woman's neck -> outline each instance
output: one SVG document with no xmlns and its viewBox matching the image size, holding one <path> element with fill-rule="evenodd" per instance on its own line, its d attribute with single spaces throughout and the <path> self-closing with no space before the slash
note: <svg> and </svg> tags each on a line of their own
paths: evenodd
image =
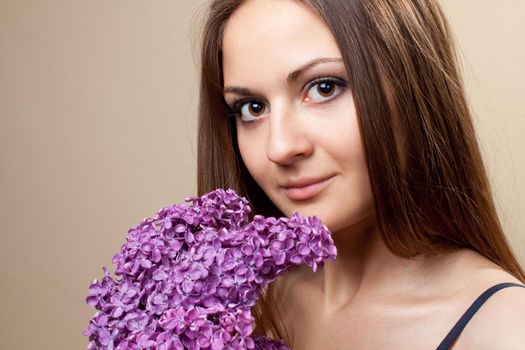
<svg viewBox="0 0 525 350">
<path fill-rule="evenodd" d="M 396 256 L 388 249 L 381 238 L 374 221 L 370 219 L 362 221 L 355 225 L 333 233 L 333 237 L 337 250 L 337 258 L 333 261 L 326 262 L 323 268 L 312 277 L 317 281 L 316 285 L 320 288 L 323 297 L 324 311 L 329 312 L 335 312 L 347 306 L 359 298 L 365 297 L 369 298 L 373 295 L 377 296 L 384 292 L 392 293 L 396 291 L 406 290 L 414 287 L 417 281 L 421 282 L 422 271 L 428 267 L 426 259 L 407 259 Z"/>
</svg>

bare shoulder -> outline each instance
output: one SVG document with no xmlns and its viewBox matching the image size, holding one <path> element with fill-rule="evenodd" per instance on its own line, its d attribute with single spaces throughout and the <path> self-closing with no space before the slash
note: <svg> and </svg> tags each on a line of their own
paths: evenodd
<svg viewBox="0 0 525 350">
<path fill-rule="evenodd" d="M 525 349 L 525 288 L 515 287 L 509 287 L 501 290 L 497 292 L 489 299 L 485 303 L 470 321 L 465 330 L 458 340 L 457 349 Z"/>
<path fill-rule="evenodd" d="M 500 289 L 492 295 L 480 308 L 468 324 L 456 343 L 454 349 L 474 349 L 478 350 L 489 349 L 525 349 L 525 288 L 517 286 Z M 473 287 L 478 291 L 478 295 L 489 288 L 500 283 L 508 282 L 523 285 L 519 280 L 489 260 L 479 255 L 467 253 L 464 259 L 472 261 L 471 272 L 479 276 L 473 280 Z"/>
</svg>

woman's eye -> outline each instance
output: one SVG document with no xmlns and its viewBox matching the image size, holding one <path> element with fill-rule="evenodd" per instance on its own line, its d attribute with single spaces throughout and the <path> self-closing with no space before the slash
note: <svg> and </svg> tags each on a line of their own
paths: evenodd
<svg viewBox="0 0 525 350">
<path fill-rule="evenodd" d="M 345 87 L 345 83 L 336 81 L 328 80 L 322 80 L 313 83 L 308 90 L 306 96 L 306 100 L 309 101 L 320 102 L 331 99 L 340 94 Z"/>
<path fill-rule="evenodd" d="M 241 104 L 238 113 L 242 121 L 252 121 L 263 115 L 265 113 L 266 107 L 262 102 L 256 101 L 248 101 Z"/>
</svg>

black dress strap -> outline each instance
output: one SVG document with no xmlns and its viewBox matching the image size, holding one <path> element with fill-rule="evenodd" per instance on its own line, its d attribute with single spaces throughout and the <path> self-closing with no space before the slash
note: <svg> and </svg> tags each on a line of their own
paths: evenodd
<svg viewBox="0 0 525 350">
<path fill-rule="evenodd" d="M 453 344 L 459 336 L 467 324 L 479 309 L 493 294 L 502 289 L 515 286 L 520 287 L 525 287 L 524 285 L 513 283 L 502 283 L 494 286 L 488 289 L 479 296 L 466 311 L 440 344 L 436 350 L 448 350 Z"/>
</svg>

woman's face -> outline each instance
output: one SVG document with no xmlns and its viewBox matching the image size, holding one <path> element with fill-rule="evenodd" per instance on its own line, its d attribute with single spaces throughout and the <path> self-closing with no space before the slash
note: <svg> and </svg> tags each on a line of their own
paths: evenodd
<svg viewBox="0 0 525 350">
<path fill-rule="evenodd" d="M 355 224 L 373 213 L 373 202 L 352 93 L 346 86 L 347 76 L 338 47 L 327 27 L 312 11 L 299 2 L 288 0 L 246 1 L 235 13 L 226 25 L 222 43 L 223 53 L 224 99 L 236 115 L 238 145 L 243 161 L 253 178 L 277 207 L 288 217 L 296 211 L 306 216 L 316 215 L 334 232 Z"/>
</svg>

